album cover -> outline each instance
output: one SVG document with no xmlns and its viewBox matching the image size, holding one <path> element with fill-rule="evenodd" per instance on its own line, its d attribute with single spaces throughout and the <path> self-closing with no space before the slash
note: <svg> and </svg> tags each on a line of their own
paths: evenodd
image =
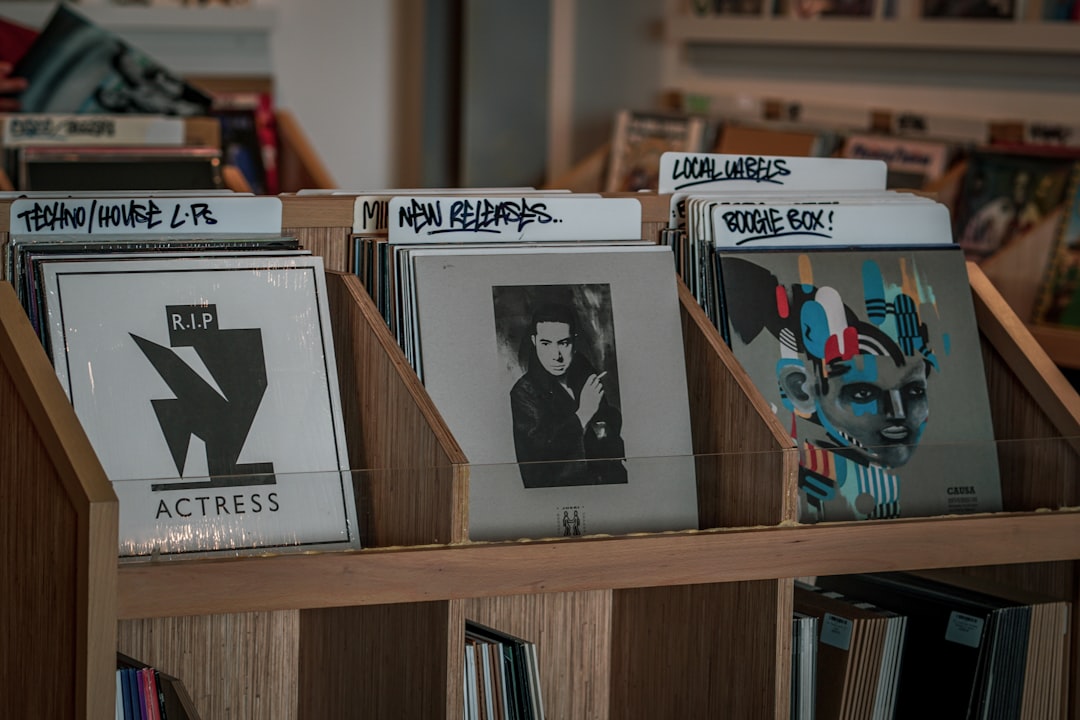
<svg viewBox="0 0 1080 720">
<path fill-rule="evenodd" d="M 1076 0 L 1043 0 L 1041 16 L 1043 20 L 1053 21 L 1080 22 L 1080 1 Z"/>
<path fill-rule="evenodd" d="M 414 258 L 416 303 L 423 378 L 429 395 L 471 463 L 469 511 L 471 539 L 485 540 L 692 529 L 697 527 L 696 492 L 680 317 L 673 262 L 668 247 L 640 246 L 430 250 Z"/>
<path fill-rule="evenodd" d="M 1013 0 L 922 0 L 922 18 L 971 18 L 1007 20 L 1014 18 L 1016 10 Z"/>
<path fill-rule="evenodd" d="M 705 126 L 705 118 L 689 115 L 620 110 L 617 114 L 609 157 L 608 172 L 605 188 L 605 192 L 635 192 L 641 190 L 657 190 L 659 183 L 660 159 L 664 152 L 699 152 L 702 148 Z"/>
<path fill-rule="evenodd" d="M 774 15 L 802 19 L 810 19 L 822 17 L 854 17 L 871 18 L 875 15 L 876 5 L 875 0 L 776 0 L 774 6 Z M 876 0 L 881 3 L 885 0 Z"/>
<path fill-rule="evenodd" d="M 1066 154 L 1033 154 L 979 150 L 971 153 L 954 211 L 954 237 L 970 259 L 979 261 L 989 256 L 1006 244 L 1020 238 L 1063 202 L 1076 157 Z"/>
<path fill-rule="evenodd" d="M 277 195 L 280 190 L 278 171 L 278 131 L 271 92 L 254 93 L 240 92 L 235 93 L 219 92 L 213 95 L 212 115 L 218 118 L 221 126 L 223 152 L 226 162 L 240 170 L 254 193 L 258 195 Z"/>
<path fill-rule="evenodd" d="M 212 99 L 112 32 L 96 24 L 64 3 L 60 3 L 32 45 L 15 65 L 11 76 L 27 78 L 28 85 L 19 98 L 22 112 L 95 113 L 137 113 L 184 116 L 205 115 L 210 107 Z"/>
<path fill-rule="evenodd" d="M 760 16 L 764 6 L 763 0 L 713 0 L 712 14 L 719 15 L 754 16 Z"/>
<path fill-rule="evenodd" d="M 121 557 L 184 556 L 198 553 L 358 547 L 357 517 L 346 449 L 321 258 L 310 256 L 106 260 L 48 264 L 43 270 L 47 294 L 46 305 L 56 372 L 119 499 Z"/>
<path fill-rule="evenodd" d="M 734 353 L 799 446 L 801 459 L 799 483 L 801 522 L 890 518 L 995 511 L 1002 509 L 997 456 L 977 328 L 964 259 L 956 247 L 904 250 L 718 251 L 727 335 Z"/>
<path fill-rule="evenodd" d="M 1064 206 L 1057 239 L 1048 270 L 1043 280 L 1035 318 L 1036 322 L 1072 327 L 1080 327 L 1080 163 L 1073 174 L 1068 199 Z"/>
</svg>

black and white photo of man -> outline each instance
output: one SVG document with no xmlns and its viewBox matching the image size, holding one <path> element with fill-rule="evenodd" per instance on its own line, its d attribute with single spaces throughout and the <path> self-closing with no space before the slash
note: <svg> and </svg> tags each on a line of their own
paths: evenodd
<svg viewBox="0 0 1080 720">
<path fill-rule="evenodd" d="M 524 372 L 509 390 L 515 451 L 524 487 L 529 488 L 627 483 L 627 473 L 622 459 L 625 453 L 614 371 L 601 364 L 604 358 L 614 365 L 614 343 L 609 341 L 610 357 L 595 358 L 597 343 L 589 335 L 580 319 L 589 304 L 596 305 L 599 315 L 610 315 L 610 302 L 605 303 L 607 286 L 546 286 L 535 288 L 495 288 L 496 313 L 508 311 L 518 319 L 516 335 L 522 351 Z M 610 324 L 593 315 L 588 324 L 611 336 Z"/>
</svg>

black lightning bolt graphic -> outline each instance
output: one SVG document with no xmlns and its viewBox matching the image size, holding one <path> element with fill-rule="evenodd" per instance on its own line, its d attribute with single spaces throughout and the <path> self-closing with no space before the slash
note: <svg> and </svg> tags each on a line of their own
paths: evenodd
<svg viewBox="0 0 1080 720">
<path fill-rule="evenodd" d="M 216 307 L 198 306 L 198 315 L 189 315 L 205 319 L 199 327 L 184 324 L 175 306 L 166 310 L 171 314 L 170 339 L 172 347 L 193 347 L 220 388 L 221 394 L 200 376 L 171 349 L 133 334 L 132 338 L 174 394 L 174 398 L 151 400 L 178 473 L 182 476 L 191 436 L 198 436 L 205 444 L 210 481 L 155 485 L 152 490 L 216 487 L 230 487 L 275 484 L 273 462 L 239 463 L 238 459 L 266 390 L 267 382 L 261 334 L 258 329 L 239 329 L 221 330 L 216 327 Z"/>
</svg>

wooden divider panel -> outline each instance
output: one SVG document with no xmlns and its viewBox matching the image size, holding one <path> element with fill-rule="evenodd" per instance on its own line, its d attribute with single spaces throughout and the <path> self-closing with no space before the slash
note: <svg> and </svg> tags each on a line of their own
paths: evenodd
<svg viewBox="0 0 1080 720">
<path fill-rule="evenodd" d="M 10 284 L 0 284 L 0 452 L 0 574 L 6 589 L 2 612 L 0 678 L 5 685 L 3 695 L 10 717 L 112 717 L 115 695 L 115 636 L 118 529 L 117 499 Z M 61 677 L 61 682 L 42 682 L 42 678 Z"/>
<path fill-rule="evenodd" d="M 460 702 L 460 694 L 451 699 L 449 687 L 453 684 L 460 685 L 462 675 L 448 675 L 448 659 L 461 634 L 460 625 L 450 626 L 448 602 L 432 602 L 306 610 L 300 612 L 299 677 L 299 720 L 338 718 L 461 718 L 461 709 L 451 713 L 449 702 Z"/>
<path fill-rule="evenodd" d="M 118 631 L 118 647 L 120 651 L 181 680 L 202 720 L 293 720 L 298 715 L 297 665 L 299 629 L 298 610 L 158 618 L 120 621 Z"/>
<path fill-rule="evenodd" d="M 537 645 L 543 703 L 547 720 L 579 720 L 619 716 L 609 714 L 609 683 L 612 660 L 611 614 L 612 590 L 598 590 L 472 599 L 462 601 L 464 617 L 533 642 Z"/>
<path fill-rule="evenodd" d="M 742 720 L 786 720 L 789 716 L 792 580 L 776 580 L 677 586 L 614 591 L 612 618 L 612 661 L 611 718 L 738 718 Z"/>
<path fill-rule="evenodd" d="M 969 263 L 969 275 L 982 342 L 984 362 L 999 458 L 1004 510 L 1027 511 L 1080 504 L 1080 398 L 1049 357 L 977 266 Z"/>
<path fill-rule="evenodd" d="M 684 284 L 680 281 L 679 286 L 694 453 L 698 455 L 699 512 L 701 528 L 773 525 L 797 519 L 797 488 L 798 454 L 793 441 Z"/>
<path fill-rule="evenodd" d="M 465 541 L 468 506 L 467 470 L 465 457 L 356 276 L 339 273 L 326 274 L 350 461 L 351 466 L 364 469 L 354 473 L 363 542 L 369 546 L 415 545 Z"/>
</svg>

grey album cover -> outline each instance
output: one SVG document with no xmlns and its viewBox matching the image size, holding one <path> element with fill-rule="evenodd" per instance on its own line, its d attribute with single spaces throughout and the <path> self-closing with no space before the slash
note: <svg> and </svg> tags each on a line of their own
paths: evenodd
<svg viewBox="0 0 1080 720">
<path fill-rule="evenodd" d="M 425 387 L 470 461 L 469 512 L 470 537 L 475 540 L 696 529 L 697 509 L 684 358 L 674 266 L 669 248 L 655 246 L 557 247 L 428 250 L 413 257 L 418 330 Z"/>
<path fill-rule="evenodd" d="M 954 247 L 929 249 L 719 252 L 718 261 L 723 280 L 724 326 L 733 351 L 800 448 L 800 520 L 804 522 L 901 517 L 996 511 L 1002 509 L 997 454 L 976 321 L 962 250 Z"/>
<path fill-rule="evenodd" d="M 122 557 L 178 556 L 204 552 L 358 547 L 357 517 L 346 449 L 321 258 L 309 256 L 61 260 L 43 266 L 47 321 L 56 372 L 119 498 L 121 552 Z"/>
</svg>

